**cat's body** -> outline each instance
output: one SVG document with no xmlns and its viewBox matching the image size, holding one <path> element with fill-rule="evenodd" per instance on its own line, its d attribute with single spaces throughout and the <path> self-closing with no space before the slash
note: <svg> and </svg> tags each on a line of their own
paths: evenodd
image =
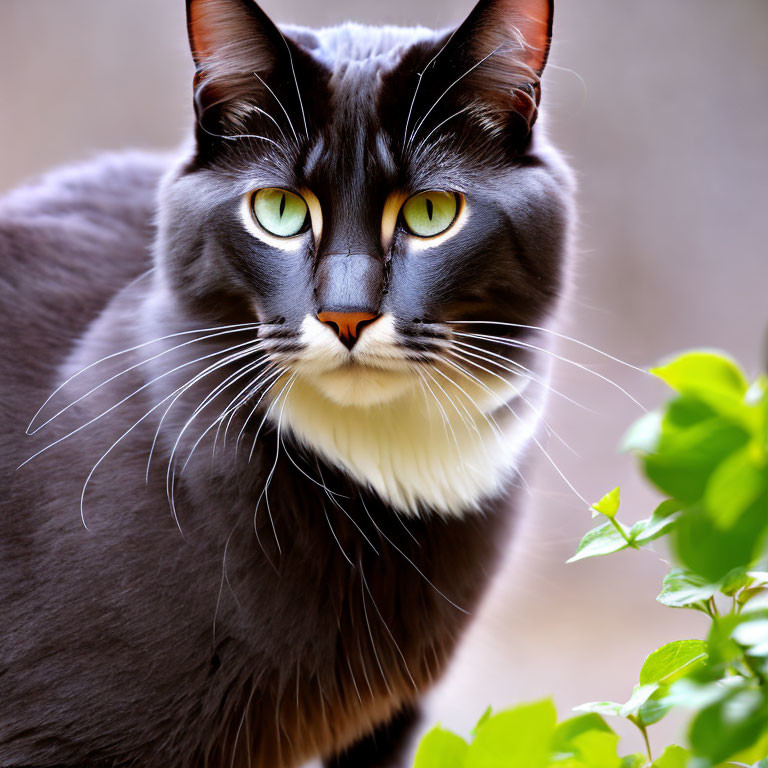
<svg viewBox="0 0 768 768">
<path fill-rule="evenodd" d="M 230 218 L 241 209 L 226 192 L 227 179 L 243 194 L 243 178 L 222 170 L 222 158 L 209 146 L 189 162 L 129 154 L 65 172 L 7 198 L 0 206 L 2 482 L 0 560 L 0 765 L 262 766 L 292 768 L 317 755 L 350 766 L 391 765 L 416 711 L 419 696 L 441 672 L 491 575 L 506 538 L 518 469 L 539 415 L 547 364 L 517 350 L 541 386 L 524 390 L 480 369 L 457 385 L 441 369 L 412 387 L 402 369 L 369 370 L 314 368 L 299 376 L 285 361 L 289 345 L 312 348 L 309 327 L 336 356 L 344 348 L 323 324 L 311 325 L 296 286 L 314 280 L 314 296 L 349 296 L 380 278 L 355 279 L 351 244 L 341 270 L 353 286 L 326 272 L 338 253 L 312 257 L 312 278 L 303 276 L 300 257 L 278 256 L 279 280 L 294 296 L 280 308 L 271 283 L 276 267 L 222 266 L 219 248 L 241 255 L 248 229 Z M 528 140 L 522 182 L 503 174 L 487 184 L 520 184 L 515 249 L 526 276 L 541 270 L 546 285 L 490 282 L 451 298 L 443 276 L 433 286 L 455 313 L 444 319 L 413 289 L 431 278 L 411 274 L 400 246 L 376 298 L 379 315 L 361 335 L 355 355 L 369 354 L 374 341 L 392 351 L 403 333 L 414 355 L 448 338 L 437 320 L 460 319 L 459 308 L 516 289 L 528 304 L 496 316 L 538 326 L 555 306 L 565 240 L 568 176 L 548 146 Z M 352 29 L 336 36 L 292 29 L 291 38 L 322 61 L 336 60 L 332 82 L 373 61 L 368 80 L 379 84 L 415 39 L 435 43 L 425 30 L 377 32 Z M 356 156 L 369 163 L 342 131 L 336 148 L 325 147 L 340 182 L 354 178 Z M 325 238 L 333 239 L 354 215 L 354 203 L 340 221 L 321 193 Z M 402 324 L 397 301 L 425 318 Z M 525 264 L 536 236 L 544 266 Z M 250 0 L 210 0 L 214 13 Z M 553 220 L 539 225 L 537 204 L 545 205 Z M 26 428 L 41 403 L 64 382 L 60 390 Z M 466 189 L 471 216 L 484 216 Z M 261 248 L 282 250 L 283 243 L 267 239 Z M 242 170 L 244 154 L 229 157 Z M 361 740 L 345 758 L 333 758 Z"/>
</svg>

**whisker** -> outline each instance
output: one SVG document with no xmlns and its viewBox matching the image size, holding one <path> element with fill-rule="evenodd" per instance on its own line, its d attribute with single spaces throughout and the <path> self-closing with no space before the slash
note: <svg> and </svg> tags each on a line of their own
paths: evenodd
<svg viewBox="0 0 768 768">
<path fill-rule="evenodd" d="M 469 612 L 458 605 L 444 594 L 424 573 L 403 550 L 399 548 L 385 532 L 379 527 L 374 518 L 368 509 L 361 494 L 359 498 L 361 504 L 371 522 L 379 533 L 417 572 L 425 581 L 431 587 L 444 599 L 452 606 L 465 615 L 470 615 Z M 412 538 L 416 539 L 411 532 Z"/>
<path fill-rule="evenodd" d="M 471 349 L 482 354 L 474 354 L 467 351 L 463 354 L 473 357 L 477 357 L 502 369 L 513 375 L 525 377 L 536 383 L 575 406 L 590 413 L 594 414 L 595 412 L 567 395 L 551 385 L 547 381 L 536 374 L 530 369 L 518 362 L 498 353 L 483 348 L 473 344 L 456 340 L 452 340 L 452 344 L 460 346 L 463 348 Z M 502 360 L 511 365 L 514 365 L 518 370 L 514 370 L 488 357 L 489 356 Z"/>
<path fill-rule="evenodd" d="M 457 26 L 451 33 L 446 41 L 427 64 L 418 76 L 417 82 L 407 116 L 403 139 L 403 148 L 407 147 L 410 142 L 408 138 L 408 131 L 410 120 L 421 82 L 423 77 L 452 40 L 458 29 Z"/>
<path fill-rule="evenodd" d="M 254 75 L 271 94 L 281 109 L 287 120 L 290 128 L 294 136 L 295 142 L 298 147 L 299 144 L 299 138 L 292 121 L 282 102 L 271 88 L 266 82 L 257 72 L 253 72 Z"/>
<path fill-rule="evenodd" d="M 496 321 L 472 320 L 466 320 L 462 321 L 445 321 L 449 324 L 470 324 L 495 325 L 518 328 L 528 330 L 542 331 L 561 339 L 567 340 L 631 369 L 646 375 L 650 375 L 648 371 L 625 361 L 589 344 L 575 338 L 546 327 Z"/>
<path fill-rule="evenodd" d="M 588 508 L 590 505 L 583 496 L 573 485 L 564 474 L 543 446 L 533 432 L 530 437 L 535 444 L 542 452 L 561 478 L 569 488 L 584 504 Z M 507 408 L 512 414 L 514 418 L 520 421 L 518 414 L 515 411 L 508 403 L 504 401 L 475 376 L 465 370 L 461 367 L 462 373 L 475 381 L 486 390 L 494 397 L 499 400 L 501 406 Z"/>
<path fill-rule="evenodd" d="M 229 350 L 217 350 L 217 351 L 179 365 L 170 370 L 165 372 L 150 380 L 116 403 L 84 424 L 80 426 L 36 452 L 19 465 L 18 470 L 22 467 L 44 452 L 81 431 L 105 416 L 136 395 L 161 379 L 187 366 L 197 363 L 215 356 L 225 354 L 230 350 L 237 347 L 230 347 Z M 254 342 L 246 342 L 236 346 L 245 346 Z M 171 393 L 169 397 L 175 393 Z"/>
<path fill-rule="evenodd" d="M 327 524 L 336 543 L 345 560 L 349 563 L 349 564 L 353 569 L 355 567 L 353 561 L 351 560 L 342 546 L 334 529 L 331 522 L 328 514 L 327 509 L 323 503 L 323 510 L 327 523 Z"/>
<path fill-rule="evenodd" d="M 179 332 L 159 337 L 120 351 L 112 353 L 93 362 L 73 374 L 55 389 L 44 402 L 32 418 L 25 433 L 30 435 L 34 434 L 56 417 L 56 415 L 34 430 L 30 431 L 35 420 L 55 395 L 76 378 L 97 365 L 124 354 L 136 351 L 145 347 L 167 339 L 195 333 L 207 333 L 211 331 L 227 331 L 233 333 L 257 329 L 262 323 L 249 323 L 247 324 L 237 324 L 229 326 L 217 326 L 209 328 L 192 330 Z M 166 351 L 178 348 L 174 347 Z"/>
<path fill-rule="evenodd" d="M 456 335 L 472 338 L 490 341 L 508 346 L 520 348 L 529 348 L 547 354 L 560 361 L 574 366 L 604 381 L 621 392 L 629 399 L 645 412 L 647 412 L 647 408 L 618 383 L 583 364 L 577 362 L 564 357 L 545 348 L 524 341 L 516 340 L 504 339 L 500 337 L 489 336 L 481 334 L 469 334 L 456 332 Z"/>
<path fill-rule="evenodd" d="M 498 52 L 502 46 L 497 47 L 473 65 L 459 77 L 454 80 L 438 97 L 428 111 L 424 115 L 415 127 L 408 140 L 408 144 L 414 139 L 421 127 L 434 109 L 443 98 L 452 88 L 473 71 L 479 67 L 487 60 Z"/>
<path fill-rule="evenodd" d="M 186 383 L 176 390 L 172 392 L 156 404 L 148 411 L 116 440 L 112 444 L 93 466 L 88 475 L 85 481 L 81 492 L 80 503 L 80 507 L 81 519 L 85 528 L 88 529 L 84 519 L 84 501 L 86 492 L 88 485 L 96 470 L 120 442 L 124 439 L 141 423 L 167 400 L 175 395 L 181 389 L 187 389 L 202 378 L 228 364 L 232 360 L 226 359 L 217 362 L 205 368 L 204 371 L 196 375 L 192 381 Z M 180 526 L 174 510 L 172 508 L 174 519 L 183 538 L 183 532 Z M 204 357 L 192 362 L 199 362 Z M 220 352 L 212 354 L 222 354 Z"/>
<path fill-rule="evenodd" d="M 570 452 L 577 454 L 571 447 L 549 424 L 543 416 L 541 411 L 538 407 L 533 405 L 527 397 L 522 392 L 518 392 L 518 395 L 521 399 L 536 415 L 549 434 L 555 436 Z M 449 350 L 449 353 L 457 357 L 463 361 L 478 368 L 486 373 L 495 377 L 508 385 L 511 384 L 505 378 L 494 372 L 464 357 L 461 353 Z"/>
<path fill-rule="evenodd" d="M 187 390 L 201 379 L 197 377 L 193 377 L 190 381 L 175 391 L 175 395 L 165 411 L 161 417 L 155 432 L 148 456 L 147 465 L 145 475 L 145 482 L 148 482 L 151 463 L 159 436 L 161 430 L 166 418 L 176 402 Z M 247 347 L 238 352 L 230 355 L 224 361 L 219 361 L 223 364 L 212 370 L 218 370 L 225 365 L 247 357 L 258 351 L 260 345 L 258 341 L 253 343 L 249 342 L 242 346 Z M 231 347 L 223 351 L 228 353 L 238 347 Z M 203 374 L 208 375 L 206 368 Z"/>
<path fill-rule="evenodd" d="M 375 643 L 370 622 L 368 617 L 365 597 L 365 593 L 363 590 L 363 581 L 361 578 L 361 594 L 363 611 L 372 650 L 384 683 L 387 690 L 391 695 L 392 692 L 382 666 Z M 358 561 L 358 567 L 362 575 L 362 564 Z"/>
<path fill-rule="evenodd" d="M 360 570 L 361 577 L 364 587 L 370 598 L 373 606 L 385 630 L 389 636 L 395 648 L 403 663 L 404 668 L 409 678 L 414 690 L 419 690 L 411 673 L 404 655 L 402 651 L 383 616 L 378 608 L 372 593 L 367 582 L 361 565 Z"/>
<path fill-rule="evenodd" d="M 418 155 L 431 136 L 450 120 L 471 109 L 473 105 L 468 105 L 457 111 L 444 119 L 429 131 L 425 138 L 421 140 L 415 149 L 414 154 Z"/>
</svg>

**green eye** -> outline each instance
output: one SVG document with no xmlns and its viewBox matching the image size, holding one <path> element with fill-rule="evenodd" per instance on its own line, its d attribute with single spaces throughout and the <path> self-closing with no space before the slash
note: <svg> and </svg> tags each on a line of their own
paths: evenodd
<svg viewBox="0 0 768 768">
<path fill-rule="evenodd" d="M 409 233 L 421 237 L 430 237 L 440 234 L 450 228 L 456 219 L 459 208 L 459 197 L 457 193 L 442 191 L 426 191 L 412 196 L 404 204 L 402 208 L 402 216 Z"/>
<path fill-rule="evenodd" d="M 293 237 L 308 228 L 309 218 L 307 205 L 303 198 L 289 191 L 277 188 L 266 188 L 258 191 L 254 194 L 252 201 L 253 212 L 259 224 L 268 232 L 279 237 Z"/>
</svg>

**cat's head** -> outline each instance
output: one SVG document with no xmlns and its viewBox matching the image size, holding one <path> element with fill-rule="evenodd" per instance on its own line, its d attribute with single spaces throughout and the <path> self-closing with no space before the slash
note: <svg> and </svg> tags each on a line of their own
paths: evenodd
<svg viewBox="0 0 768 768">
<path fill-rule="evenodd" d="M 338 404 L 364 406 L 390 401 L 422 381 L 432 366 L 442 366 L 441 375 L 456 376 L 453 366 L 472 367 L 467 346 L 463 363 L 446 343 L 457 332 L 484 332 L 521 339 L 520 325 L 541 326 L 552 311 L 560 291 L 569 205 L 568 176 L 537 134 L 542 72 L 547 60 L 552 24 L 552 0 L 482 0 L 456 30 L 371 28 L 349 25 L 317 31 L 277 27 L 252 0 L 187 0 L 189 34 L 195 63 L 196 152 L 166 188 L 162 224 L 162 270 L 175 293 L 190 310 L 234 322 L 261 321 L 260 335 L 271 357 Z M 485 339 L 464 340 L 508 359 L 522 360 L 526 349 L 494 346 Z M 491 381 L 477 366 L 472 375 Z M 488 321 L 498 325 L 471 325 L 465 321 Z"/>
</svg>

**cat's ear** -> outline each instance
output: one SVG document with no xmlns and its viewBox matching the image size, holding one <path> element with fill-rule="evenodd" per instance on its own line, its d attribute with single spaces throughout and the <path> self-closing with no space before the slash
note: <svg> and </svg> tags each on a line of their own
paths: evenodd
<svg viewBox="0 0 768 768">
<path fill-rule="evenodd" d="M 501 111 L 512 111 L 524 119 L 529 128 L 535 121 L 541 96 L 540 79 L 547 61 L 552 33 L 553 11 L 553 0 L 480 0 L 467 19 L 453 34 L 447 46 L 453 49 L 465 68 L 463 88 L 473 94 L 473 98 Z"/>
<path fill-rule="evenodd" d="M 265 88 L 265 82 L 286 56 L 291 57 L 291 44 L 254 0 L 187 0 L 187 23 L 191 52 L 196 65 L 195 80 L 195 105 L 200 126 L 230 122 L 235 128 L 247 117 L 255 101 Z"/>
</svg>

